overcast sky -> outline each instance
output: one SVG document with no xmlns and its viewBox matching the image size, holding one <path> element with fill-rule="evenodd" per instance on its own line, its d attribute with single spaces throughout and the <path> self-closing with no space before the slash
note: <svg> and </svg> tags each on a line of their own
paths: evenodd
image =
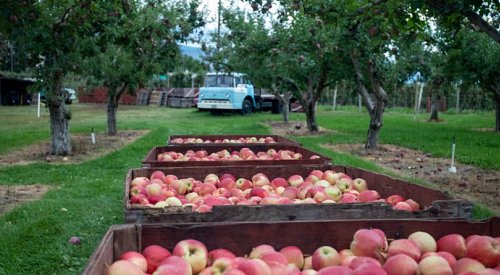
<svg viewBox="0 0 500 275">
<path fill-rule="evenodd" d="M 207 21 L 206 30 L 209 31 L 213 32 L 217 30 L 217 22 L 218 4 L 219 0 L 201 0 L 201 6 L 208 11 L 208 16 Z M 233 5 L 235 5 L 241 8 L 251 10 L 250 5 L 247 3 L 242 2 L 244 1 L 235 0 Z M 227 7 L 232 4 L 230 0 L 221 0 L 221 2 L 222 6 Z"/>
</svg>

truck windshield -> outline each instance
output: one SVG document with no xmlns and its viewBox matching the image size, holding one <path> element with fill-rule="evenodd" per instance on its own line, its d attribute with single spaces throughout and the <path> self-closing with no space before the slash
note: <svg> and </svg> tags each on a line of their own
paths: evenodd
<svg viewBox="0 0 500 275">
<path fill-rule="evenodd" d="M 205 77 L 205 87 L 233 87 L 233 76 L 227 75 L 210 75 Z"/>
</svg>

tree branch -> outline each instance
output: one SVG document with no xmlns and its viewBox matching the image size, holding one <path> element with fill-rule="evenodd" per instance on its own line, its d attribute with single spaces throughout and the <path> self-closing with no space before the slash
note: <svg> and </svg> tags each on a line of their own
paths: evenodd
<svg viewBox="0 0 500 275">
<path fill-rule="evenodd" d="M 498 43 L 500 43 L 500 32 L 493 27 L 486 21 L 474 11 L 470 9 L 463 9 L 461 10 L 456 8 L 442 0 L 427 0 L 427 3 L 432 7 L 439 11 L 444 13 L 444 12 L 448 13 L 453 12 L 459 13 L 463 16 L 470 20 L 472 23 Z"/>
<path fill-rule="evenodd" d="M 370 95 L 366 87 L 363 83 L 363 77 L 361 69 L 359 65 L 358 59 L 351 52 L 349 53 L 351 61 L 352 62 L 355 74 L 355 78 L 358 85 L 359 93 L 364 97 L 367 107 L 369 111 L 373 110 L 375 106 L 373 100 Z"/>
</svg>

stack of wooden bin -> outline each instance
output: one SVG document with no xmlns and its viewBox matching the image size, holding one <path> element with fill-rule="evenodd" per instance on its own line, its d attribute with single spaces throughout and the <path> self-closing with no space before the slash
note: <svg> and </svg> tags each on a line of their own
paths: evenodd
<svg viewBox="0 0 500 275">
<path fill-rule="evenodd" d="M 209 250 L 222 247 L 230 249 L 239 256 L 243 256 L 256 246 L 264 243 L 273 245 L 276 249 L 288 245 L 296 245 L 310 255 L 316 248 L 326 244 L 341 249 L 349 247 L 350 238 L 356 230 L 363 228 L 379 228 L 385 231 L 388 238 L 395 239 L 405 237 L 415 231 L 426 231 L 437 238 L 450 233 L 457 233 L 466 236 L 477 234 L 496 236 L 500 235 L 500 219 L 496 218 L 479 222 L 471 222 L 473 204 L 467 201 L 453 199 L 445 193 L 380 174 L 352 167 L 332 165 L 331 159 L 321 154 L 304 148 L 297 142 L 278 136 L 272 136 L 276 143 L 267 144 L 207 143 L 206 140 L 237 139 L 248 136 L 240 135 L 218 136 L 203 136 L 171 136 L 167 145 L 153 148 L 148 152 L 142 163 L 143 168 L 131 169 L 125 179 L 124 198 L 125 225 L 114 225 L 106 234 L 92 256 L 83 274 L 104 274 L 107 267 L 124 252 L 130 250 L 141 251 L 145 247 L 152 244 L 162 245 L 170 249 L 180 240 L 188 238 L 197 239 L 205 244 Z M 155 208 L 131 204 L 129 199 L 130 183 L 133 178 L 140 176 L 149 177 L 156 170 L 182 178 L 191 177 L 202 181 L 207 174 L 221 175 L 228 172 L 237 177 L 249 178 L 258 173 L 264 173 L 271 179 L 277 177 L 287 178 L 295 174 L 305 177 L 313 170 L 331 170 L 342 172 L 354 178 L 364 178 L 368 183 L 369 188 L 377 191 L 383 197 L 396 194 L 413 199 L 421 205 L 421 210 L 412 212 L 395 210 L 388 204 L 381 202 L 334 204 L 233 205 L 213 206 L 212 211 L 205 213 L 192 212 L 191 207 L 175 207 Z M 157 161 L 156 156 L 160 153 L 169 151 L 184 152 L 188 150 L 205 150 L 209 153 L 225 149 L 232 151 L 248 147 L 255 152 L 271 149 L 279 150 L 284 149 L 301 153 L 305 158 L 298 160 L 203 161 L 190 162 Z M 204 143 L 175 144 L 171 141 L 180 138 L 199 138 Z M 308 158 L 315 155 L 314 159 Z"/>
</svg>

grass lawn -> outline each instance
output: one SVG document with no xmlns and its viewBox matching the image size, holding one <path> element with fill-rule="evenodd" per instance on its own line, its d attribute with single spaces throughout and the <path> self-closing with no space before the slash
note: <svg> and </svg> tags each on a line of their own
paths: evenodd
<svg viewBox="0 0 500 275">
<path fill-rule="evenodd" d="M 102 157 L 80 164 L 52 164 L 41 162 L 29 165 L 4 167 L 0 168 L 0 185 L 20 185 L 45 184 L 54 187 L 40 200 L 26 204 L 0 217 L 0 274 L 79 274 L 93 251 L 110 225 L 123 223 L 123 182 L 127 171 L 132 168 L 138 168 L 145 155 L 152 147 L 164 145 L 168 136 L 176 134 L 265 134 L 271 131 L 261 123 L 268 120 L 280 120 L 281 116 L 262 113 L 244 117 L 236 114 L 215 117 L 192 109 L 173 109 L 161 107 L 120 106 L 118 113 L 118 126 L 119 130 L 132 129 L 150 129 L 150 133 L 136 142 Z M 453 136 L 457 137 L 458 161 L 487 169 L 500 170 L 500 137 L 497 133 L 473 130 L 477 128 L 491 128 L 494 124 L 494 113 L 458 115 L 441 114 L 444 123 L 426 123 L 427 113 L 415 117 L 409 112 L 388 110 L 385 115 L 385 123 L 380 136 L 380 142 L 394 144 L 429 152 L 436 156 L 449 157 L 450 143 Z M 329 107 L 319 107 L 318 112 L 319 126 L 337 131 L 329 135 L 295 138 L 307 147 L 332 157 L 335 164 L 362 167 L 370 170 L 381 171 L 376 165 L 352 156 L 325 150 L 320 145 L 326 143 L 364 143 L 369 118 L 365 112 L 358 113 L 355 108 L 332 112 Z M 41 118 L 36 118 L 36 107 L 2 107 L 0 111 L 1 121 L 0 154 L 49 138 L 48 112 L 43 112 Z M 98 132 L 106 132 L 105 105 L 75 104 L 71 107 L 73 114 L 69 129 L 73 133 L 90 133 L 92 128 Z M 82 246 L 68 245 L 69 236 L 81 236 Z M 291 114 L 291 120 L 304 120 L 303 114 Z M 487 211 L 475 217 L 480 217 L 492 213 Z"/>
</svg>

